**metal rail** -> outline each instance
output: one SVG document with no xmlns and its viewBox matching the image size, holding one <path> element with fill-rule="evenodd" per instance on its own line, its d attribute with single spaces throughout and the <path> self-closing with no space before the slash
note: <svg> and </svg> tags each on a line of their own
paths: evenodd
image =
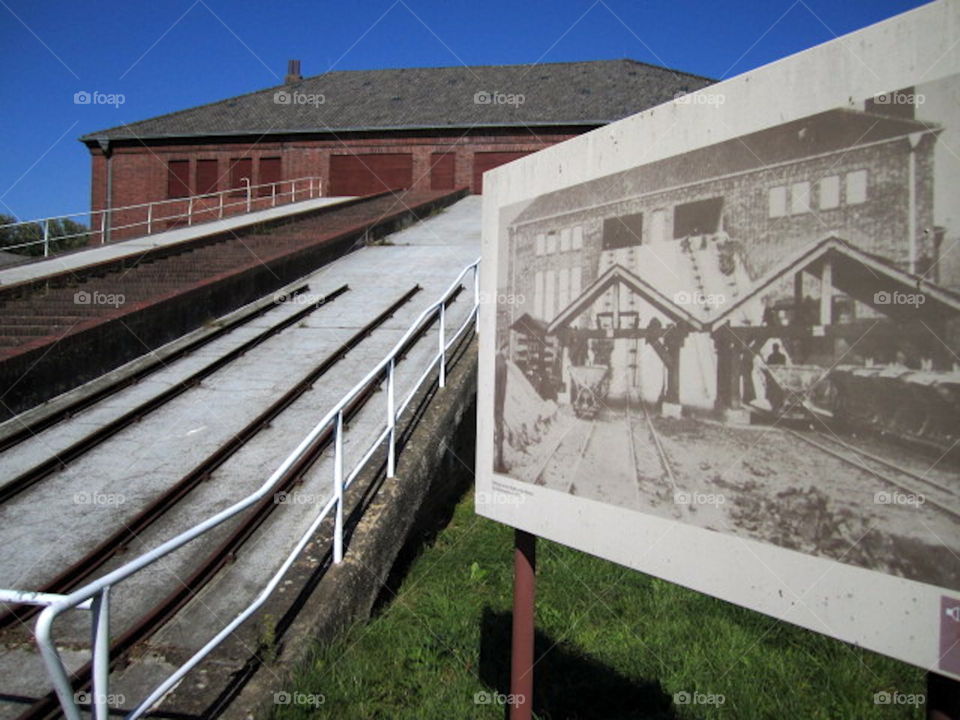
<svg viewBox="0 0 960 720">
<path fill-rule="evenodd" d="M 209 333 L 190 342 L 163 358 L 155 357 L 140 367 L 137 371 L 108 384 L 72 402 L 41 418 L 25 421 L 16 417 L 9 422 L 20 424 L 19 428 L 0 440 L 0 452 L 4 451 L 109 397 L 126 388 L 139 382 L 153 373 L 181 359 L 283 304 L 289 299 L 295 298 L 308 290 L 310 285 L 302 284 L 281 295 L 275 295 L 270 302 L 233 318 Z"/>
<path fill-rule="evenodd" d="M 144 226 L 144 235 L 152 235 L 155 230 L 154 226 L 173 220 L 186 219 L 187 227 L 197 223 L 196 216 L 201 216 L 200 222 L 209 222 L 223 218 L 226 210 L 240 206 L 244 208 L 239 214 L 249 213 L 258 201 L 270 201 L 270 207 L 276 206 L 277 202 L 288 196 L 291 203 L 297 202 L 298 190 L 302 200 L 322 196 L 321 178 L 317 176 L 307 176 L 293 179 L 250 186 L 249 179 L 240 187 L 209 193 L 98 210 L 93 210 L 0 225 L 0 232 L 19 227 L 36 226 L 42 229 L 44 238 L 2 247 L 3 251 L 43 244 L 45 257 L 49 257 L 50 243 L 72 238 L 100 233 L 100 244 L 105 244 L 108 232 Z M 82 232 L 50 237 L 50 222 L 90 216 L 91 227 Z M 122 225 L 113 225 L 112 218 L 113 214 L 142 210 L 145 214 L 142 220 Z M 155 209 L 176 204 L 186 205 L 185 212 L 156 216 Z M 235 202 L 225 202 L 225 197 L 239 193 L 244 193 L 244 198 Z M 259 193 L 254 197 L 253 191 L 270 187 L 269 193 Z M 99 229 L 93 229 L 94 219 L 100 217 Z M 290 185 L 290 191 L 282 191 L 285 185 Z M 170 229 L 163 226 L 162 231 Z"/>
<path fill-rule="evenodd" d="M 40 593 L 47 595 L 62 594 L 71 591 L 120 552 L 133 540 L 162 517 L 184 497 L 206 479 L 287 408 L 312 388 L 317 381 L 416 295 L 422 289 L 416 284 L 350 337 L 226 442 L 215 450 L 130 520 L 125 520 L 120 528 L 83 557 L 40 588 Z M 0 629 L 17 621 L 24 622 L 36 611 L 35 607 L 25 609 L 14 606 L 10 611 L 0 616 Z"/>
<path fill-rule="evenodd" d="M 131 409 L 43 461 L 23 472 L 0 487 L 0 504 L 7 501 L 54 472 L 65 468 L 68 464 L 124 429 L 182 394 L 252 349 L 261 344 L 349 290 L 347 284 L 342 286 L 256 335 L 198 370 L 176 384 Z"/>
<path fill-rule="evenodd" d="M 916 487 L 893 478 L 886 474 L 866 466 L 861 459 L 855 460 L 849 456 L 828 447 L 800 433 L 788 428 L 784 428 L 785 432 L 800 440 L 845 463 L 872 476 L 885 483 L 906 493 L 925 497 L 923 501 L 935 507 L 955 520 L 960 520 L 960 512 L 953 508 L 919 491 Z M 905 473 L 901 470 L 899 471 L 911 478 L 913 473 Z M 936 486 L 932 481 L 924 481 L 930 484 Z M 855 454 L 860 452 L 854 449 Z"/>
<path fill-rule="evenodd" d="M 957 495 L 956 491 L 934 480 L 914 472 L 875 454 L 849 444 L 834 436 L 830 436 L 820 431 L 815 431 L 819 438 L 836 444 L 862 458 L 866 458 L 883 466 L 907 476 L 917 481 L 930 486 L 951 495 Z"/>
<path fill-rule="evenodd" d="M 66 596 L 39 598 L 35 601 L 46 606 L 36 622 L 35 637 L 64 715 L 71 720 L 82 720 L 73 692 L 73 684 L 52 637 L 53 625 L 58 616 L 70 609 L 90 606 L 92 623 L 92 706 L 96 720 L 108 720 L 108 705 L 110 657 L 109 602 L 112 587 L 229 519 L 269 497 L 279 482 L 314 453 L 323 436 L 332 436 L 334 447 L 333 497 L 327 502 L 255 600 L 155 689 L 127 717 L 132 719 L 140 717 L 160 701 L 197 665 L 216 647 L 263 605 L 324 520 L 332 513 L 334 517 L 333 557 L 336 564 L 342 561 L 344 528 L 343 507 L 344 492 L 379 448 L 386 443 L 387 477 L 393 477 L 396 463 L 396 423 L 412 401 L 425 380 L 436 370 L 439 388 L 445 385 L 447 353 L 471 324 L 477 330 L 479 299 L 479 259 L 464 268 L 442 296 L 422 312 L 390 352 L 330 410 L 259 488 L 242 500 L 111 572 Z M 344 418 L 357 403 L 384 379 L 387 386 L 387 413 L 381 432 L 361 459 L 345 474 L 343 452 Z M 397 403 L 395 384 L 395 365 L 409 349 L 411 341 L 436 320 L 439 324 L 437 351 L 402 402 Z M 473 274 L 473 303 L 466 318 L 448 341 L 446 337 L 446 310 L 449 300 L 462 289 L 461 283 L 469 273 Z"/>
<path fill-rule="evenodd" d="M 655 426 L 649 411 L 641 398 L 639 403 L 649 432 L 654 442 L 655 448 L 665 474 L 670 482 L 675 493 L 677 490 L 677 484 L 670 460 L 663 445 Z"/>
</svg>

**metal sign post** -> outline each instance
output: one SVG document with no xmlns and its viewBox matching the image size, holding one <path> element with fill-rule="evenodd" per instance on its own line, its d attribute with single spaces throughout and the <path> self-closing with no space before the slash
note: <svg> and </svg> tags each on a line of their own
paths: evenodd
<svg viewBox="0 0 960 720">
<path fill-rule="evenodd" d="M 510 720 L 532 720 L 533 692 L 536 550 L 536 536 L 519 529 L 515 533 L 514 568 L 514 598 L 513 609 L 510 701 Z"/>
<path fill-rule="evenodd" d="M 926 676 L 927 682 L 926 707 L 928 720 L 960 720 L 960 682 L 942 675 L 929 671 Z"/>
</svg>

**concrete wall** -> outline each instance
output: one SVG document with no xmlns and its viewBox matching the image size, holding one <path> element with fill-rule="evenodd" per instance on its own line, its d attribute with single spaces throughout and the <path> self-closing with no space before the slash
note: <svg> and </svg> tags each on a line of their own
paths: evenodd
<svg viewBox="0 0 960 720">
<path fill-rule="evenodd" d="M 431 527 L 444 523 L 461 494 L 472 484 L 476 413 L 476 342 L 472 343 L 447 377 L 447 385 L 430 402 L 399 457 L 396 480 L 387 480 L 376 492 L 348 542 L 343 563 L 327 569 L 315 589 L 304 600 L 304 607 L 282 636 L 276 638 L 279 653 L 267 668 L 261 668 L 221 716 L 226 720 L 249 720 L 256 717 L 269 717 L 274 708 L 274 693 L 291 691 L 291 679 L 298 666 L 309 659 L 313 642 L 328 642 L 353 623 L 367 620 L 381 597 L 393 597 L 385 588 L 397 583 Z M 212 708 L 199 693 L 189 688 L 180 696 L 173 694 L 164 709 L 196 713 Z M 290 600 L 279 596 L 271 599 L 261 613 L 282 617 L 282 605 Z M 361 475 L 347 499 L 348 507 L 356 501 L 357 489 L 366 487 L 371 480 L 369 473 Z M 309 574 L 290 573 L 295 583 L 310 583 Z"/>
</svg>

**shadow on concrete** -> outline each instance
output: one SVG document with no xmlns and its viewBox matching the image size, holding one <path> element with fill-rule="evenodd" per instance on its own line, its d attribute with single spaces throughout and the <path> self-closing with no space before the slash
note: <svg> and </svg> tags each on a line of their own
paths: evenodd
<svg viewBox="0 0 960 720">
<path fill-rule="evenodd" d="M 535 668 L 533 713 L 542 720 L 670 720 L 678 717 L 673 710 L 672 697 L 666 693 L 657 681 L 639 681 L 626 677 L 610 667 L 537 630 L 535 638 L 535 658 L 540 658 Z M 506 612 L 497 612 L 485 607 L 481 621 L 481 639 L 479 673 L 481 681 L 500 695 L 509 695 L 512 615 Z M 509 706 L 504 705 L 504 718 L 508 717 Z"/>
</svg>

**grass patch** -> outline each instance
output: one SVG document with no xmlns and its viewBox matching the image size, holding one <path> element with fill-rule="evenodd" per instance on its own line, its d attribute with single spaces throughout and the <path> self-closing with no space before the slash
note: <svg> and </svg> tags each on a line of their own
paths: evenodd
<svg viewBox="0 0 960 720">
<path fill-rule="evenodd" d="M 921 718 L 923 708 L 874 704 L 875 692 L 925 693 L 925 679 L 921 670 L 541 539 L 538 543 L 537 651 L 535 713 L 540 720 L 567 718 L 822 718 L 826 719 Z M 399 719 L 505 718 L 505 708 L 493 699 L 493 693 L 508 694 L 512 576 L 512 529 L 474 515 L 472 492 L 457 507 L 449 525 L 420 553 L 394 597 L 373 620 L 351 627 L 335 643 L 315 646 L 308 662 L 298 670 L 287 697 L 293 702 L 274 706 L 273 718 L 370 718 Z M 723 704 L 674 703 L 676 693 L 724 695 Z"/>
</svg>

